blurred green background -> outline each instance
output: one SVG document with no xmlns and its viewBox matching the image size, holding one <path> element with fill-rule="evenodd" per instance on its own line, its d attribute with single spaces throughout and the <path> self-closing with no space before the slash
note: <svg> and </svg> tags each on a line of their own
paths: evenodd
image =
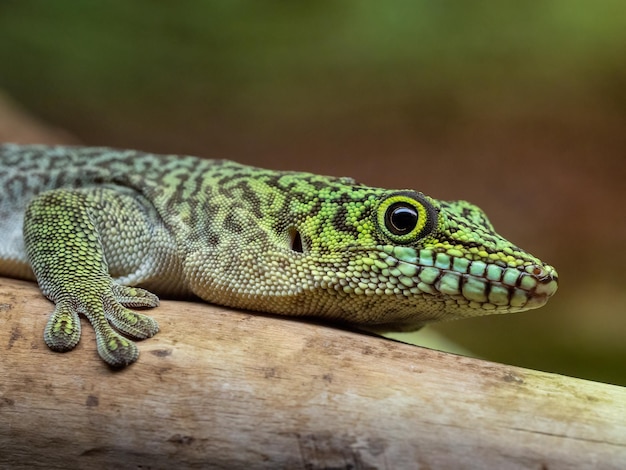
<svg viewBox="0 0 626 470">
<path fill-rule="evenodd" d="M 503 235 L 557 267 L 561 283 L 556 297 L 544 308 L 520 314 L 447 323 L 432 327 L 482 358 L 626 386 L 626 216 L 626 2 L 572 0 L 516 2 L 381 1 L 359 0 L 303 2 L 276 1 L 189 1 L 3 0 L 0 4 L 0 88 L 36 116 L 70 132 L 82 142 L 231 159 L 260 166 L 351 176 L 371 185 L 417 189 L 440 199 L 467 199 L 483 207 Z"/>
</svg>

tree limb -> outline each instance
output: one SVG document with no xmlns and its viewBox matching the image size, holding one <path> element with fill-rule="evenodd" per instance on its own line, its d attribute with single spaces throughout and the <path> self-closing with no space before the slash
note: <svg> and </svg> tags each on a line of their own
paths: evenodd
<svg viewBox="0 0 626 470">
<path fill-rule="evenodd" d="M 31 283 L 0 278 L 0 468 L 90 468 L 94 467 L 145 468 L 306 468 L 622 468 L 626 462 L 626 392 L 624 388 L 453 355 L 294 319 L 257 315 L 199 303 L 167 301 L 149 313 L 160 322 L 161 332 L 139 344 L 141 354 L 137 363 L 121 371 L 110 370 L 96 355 L 94 334 L 85 322 L 82 339 L 76 350 L 63 354 L 51 352 L 43 342 L 42 331 L 52 306 Z"/>
</svg>

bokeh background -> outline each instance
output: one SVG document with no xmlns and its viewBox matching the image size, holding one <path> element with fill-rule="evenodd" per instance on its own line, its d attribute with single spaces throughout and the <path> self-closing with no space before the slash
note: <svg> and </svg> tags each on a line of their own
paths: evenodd
<svg viewBox="0 0 626 470">
<path fill-rule="evenodd" d="M 626 59 L 626 2 L 563 0 L 512 2 L 387 1 L 355 0 L 303 2 L 277 1 L 191 1 L 3 0 L 0 4 L 0 90 L 10 100 L 44 121 L 68 132 L 76 142 L 226 158 L 259 166 L 350 176 L 370 185 L 417 189 L 440 199 L 467 199 L 483 207 L 500 233 L 558 268 L 560 290 L 545 308 L 520 314 L 454 322 L 431 327 L 482 358 L 626 386 Z"/>
</svg>

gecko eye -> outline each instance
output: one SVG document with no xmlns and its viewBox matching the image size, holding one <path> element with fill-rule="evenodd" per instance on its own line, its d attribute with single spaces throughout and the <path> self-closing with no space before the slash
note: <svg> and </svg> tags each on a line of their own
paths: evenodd
<svg viewBox="0 0 626 470">
<path fill-rule="evenodd" d="M 393 194 L 382 200 L 378 208 L 376 219 L 380 230 L 384 236 L 394 242 L 404 244 L 413 242 L 428 235 L 437 226 L 438 211 L 425 196 L 420 193 L 407 191 Z"/>
<path fill-rule="evenodd" d="M 417 209 L 411 205 L 403 202 L 393 203 L 386 211 L 385 216 L 385 225 L 394 235 L 404 235 L 412 231 L 417 226 L 419 217 Z"/>
</svg>

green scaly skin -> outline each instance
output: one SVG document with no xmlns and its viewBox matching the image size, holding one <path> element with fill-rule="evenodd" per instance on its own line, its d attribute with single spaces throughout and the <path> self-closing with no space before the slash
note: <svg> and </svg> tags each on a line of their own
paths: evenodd
<svg viewBox="0 0 626 470">
<path fill-rule="evenodd" d="M 556 270 L 498 235 L 481 209 L 465 201 L 440 201 L 412 190 L 388 190 L 357 184 L 352 179 L 259 169 L 227 161 L 103 148 L 5 145 L 0 145 L 0 217 L 0 275 L 37 280 L 43 293 L 56 304 L 43 336 L 53 350 L 70 351 L 80 339 L 79 313 L 86 316 L 95 329 L 99 354 L 110 365 L 119 367 L 135 362 L 139 352 L 130 338 L 147 338 L 159 331 L 155 321 L 128 308 L 158 306 L 158 298 L 149 291 L 172 297 L 197 296 L 211 303 L 287 315 L 314 315 L 378 330 L 412 330 L 428 322 L 526 310 L 542 306 L 557 290 Z"/>
</svg>

